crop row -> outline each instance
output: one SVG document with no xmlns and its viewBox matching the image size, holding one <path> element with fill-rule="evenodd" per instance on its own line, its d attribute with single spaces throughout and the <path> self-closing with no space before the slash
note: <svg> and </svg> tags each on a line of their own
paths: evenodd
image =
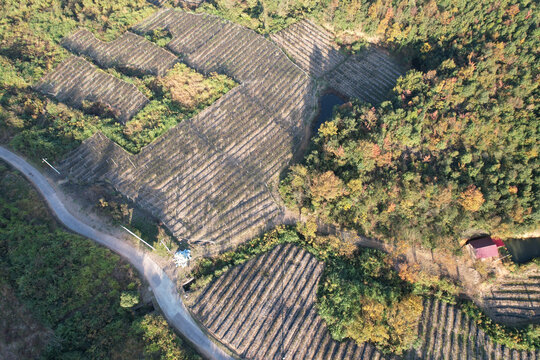
<svg viewBox="0 0 540 360">
<path fill-rule="evenodd" d="M 307 252 L 291 244 L 283 244 L 241 265 L 231 269 L 205 287 L 193 302 L 192 310 L 213 335 L 236 351 L 243 358 L 258 359 L 398 359 L 396 355 L 384 355 L 372 345 L 366 343 L 359 345 L 349 340 L 342 342 L 334 341 L 316 310 L 315 296 L 323 265 Z M 421 359 L 490 360 L 540 360 L 540 351 L 517 351 L 493 342 L 469 317 L 456 306 L 428 298 L 424 303 L 424 309 L 420 322 L 418 332 L 420 340 L 416 347 L 406 352 L 401 358 L 411 360 Z"/>
<path fill-rule="evenodd" d="M 103 147 L 93 146 L 94 141 L 86 142 L 61 165 L 63 169 L 74 169 L 81 180 L 95 180 L 84 176 L 95 169 L 105 167 L 102 177 L 107 179 L 119 190 L 130 198 L 139 202 L 162 220 L 176 236 L 193 240 L 218 240 L 247 231 L 249 227 L 260 226 L 278 213 L 278 209 L 274 203 L 267 189 L 244 174 L 221 153 L 208 148 L 207 144 L 195 133 L 190 128 L 186 121 L 182 128 L 184 132 L 171 139 L 176 141 L 167 144 L 169 149 L 181 149 L 181 151 L 169 151 L 162 154 L 157 154 L 145 164 L 129 156 L 123 158 L 113 157 L 109 158 L 106 151 L 97 151 Z M 92 156 L 86 155 L 81 162 L 82 149 L 88 149 Z"/>
<path fill-rule="evenodd" d="M 146 147 L 137 155 L 115 160 L 115 166 L 110 165 L 105 152 L 103 156 L 91 155 L 85 161 L 81 161 L 83 150 L 76 152 L 65 161 L 65 166 L 85 168 L 71 171 L 78 176 L 86 174 L 92 169 L 99 169 L 102 174 L 100 178 L 111 182 L 117 189 L 149 210 L 163 221 L 175 236 L 193 241 L 221 241 L 244 236 L 263 226 L 282 212 L 275 202 L 269 185 L 277 185 L 278 175 L 290 160 L 315 106 L 314 83 L 272 43 L 252 31 L 209 15 L 197 15 L 168 9 L 160 11 L 132 30 L 142 35 L 158 28 L 168 30 L 173 38 L 168 45 L 169 49 L 200 72 L 221 71 L 240 80 L 241 84 L 192 119 L 186 120 Z"/>
<path fill-rule="evenodd" d="M 532 322 L 540 322 L 540 282 L 538 277 L 534 276 L 527 278 L 517 280 L 509 279 L 501 283 L 492 290 L 490 295 L 483 299 L 491 317 L 498 321 L 516 324 L 526 324 Z"/>
<path fill-rule="evenodd" d="M 298 65 L 315 77 L 324 77 L 331 88 L 344 95 L 376 104 L 382 102 L 387 97 L 388 93 L 394 86 L 398 77 L 403 74 L 404 68 L 389 54 L 385 50 L 374 47 L 360 52 L 355 55 L 347 57 L 339 51 L 332 34 L 308 20 L 302 20 L 272 35 L 271 39 L 288 53 Z"/>
<path fill-rule="evenodd" d="M 162 76 L 179 60 L 176 56 L 170 52 L 158 46 L 142 37 L 130 32 L 126 32 L 120 37 L 110 42 L 105 42 L 98 39 L 89 31 L 85 29 L 82 29 L 67 37 L 62 40 L 62 45 L 70 51 L 76 54 L 88 56 L 90 58 L 102 67 L 107 68 L 115 67 L 135 75 L 147 74 L 157 76 Z"/>
<path fill-rule="evenodd" d="M 382 355 L 372 345 L 366 344 L 359 346 L 351 341 L 340 342 L 333 341 L 322 320 L 318 315 L 315 306 L 315 296 L 323 265 L 303 249 L 290 244 L 284 244 L 276 247 L 272 250 L 244 264 L 230 270 L 204 289 L 202 294 L 194 301 L 193 309 L 205 326 L 221 341 L 227 344 L 243 357 L 251 359 L 382 359 Z"/>
<path fill-rule="evenodd" d="M 424 311 L 419 329 L 422 341 L 418 349 L 409 351 L 404 359 L 444 359 L 467 360 L 471 359 L 492 360 L 502 360 L 539 359 L 540 351 L 521 351 L 509 349 L 503 345 L 495 343 L 477 326 L 475 321 L 469 317 L 455 306 L 436 300 L 426 300 L 424 304 Z"/>
<path fill-rule="evenodd" d="M 155 30 L 166 30 L 174 37 L 167 46 L 172 51 L 176 53 L 185 54 L 191 53 L 202 46 L 224 27 L 225 22 L 216 17 L 205 14 L 199 15 L 181 12 L 168 8 L 164 8 L 159 10 L 132 29 L 135 33 L 145 34 Z"/>
<path fill-rule="evenodd" d="M 81 180 L 83 182 L 91 183 L 105 177 L 108 172 L 118 173 L 126 164 L 130 164 L 129 154 L 123 149 L 100 132 L 98 132 L 91 137 L 87 139 L 77 148 L 69 154 L 69 156 L 58 164 L 58 168 L 72 178 Z"/>
<path fill-rule="evenodd" d="M 305 124 L 306 116 L 313 107 L 314 101 L 313 85 L 308 77 L 297 67 L 273 44 L 255 32 L 212 16 L 187 13 L 168 9 L 160 11 L 133 29 L 139 33 L 146 33 L 158 29 L 167 29 L 174 37 L 168 45 L 169 49 L 197 70 L 206 73 L 216 71 L 225 73 L 241 82 L 243 87 L 253 96 L 253 100 L 264 109 L 274 114 L 275 121 L 285 122 L 294 135 L 300 135 Z"/>
<path fill-rule="evenodd" d="M 286 51 L 300 67 L 307 71 L 314 77 L 321 77 L 336 67 L 345 60 L 345 56 L 339 52 L 333 38 L 332 34 L 308 20 L 302 20 L 276 33 L 271 35 L 271 39 Z"/>
<path fill-rule="evenodd" d="M 252 31 L 212 16 L 187 13 L 168 9 L 160 11 L 133 29 L 142 34 L 158 29 L 167 29 L 173 36 L 168 48 L 197 70 L 206 73 L 214 71 L 223 72 L 241 82 L 258 106 L 274 114 L 275 121 L 282 122 L 296 135 L 300 135 L 308 113 L 313 107 L 314 100 L 313 85 L 307 76 L 298 68 L 273 44 L 261 36 Z"/>
<path fill-rule="evenodd" d="M 373 48 L 364 51 L 360 54 L 350 57 L 333 71 L 327 75 L 327 79 L 331 87 L 342 94 L 375 104 L 382 102 L 387 97 L 388 93 L 395 85 L 397 78 L 402 75 L 401 66 L 388 55 L 384 50 Z"/>
<path fill-rule="evenodd" d="M 120 122 L 126 122 L 149 101 L 135 86 L 102 71 L 82 58 L 75 56 L 71 56 L 61 64 L 53 71 L 44 76 L 36 86 L 37 90 L 60 101 L 79 108 L 83 108 L 85 103 L 100 104 L 103 109 L 112 113 Z"/>
</svg>

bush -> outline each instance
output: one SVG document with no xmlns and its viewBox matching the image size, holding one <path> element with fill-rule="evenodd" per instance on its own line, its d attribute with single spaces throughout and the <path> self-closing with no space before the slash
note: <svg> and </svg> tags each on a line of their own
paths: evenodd
<svg viewBox="0 0 540 360">
<path fill-rule="evenodd" d="M 332 257 L 327 263 L 319 284 L 318 297 L 318 309 L 321 316 L 325 321 L 334 339 L 341 340 L 348 338 L 355 340 L 358 344 L 368 341 L 373 343 L 385 353 L 395 353 L 400 354 L 411 347 L 417 339 L 417 328 L 423 309 L 423 301 L 421 297 L 412 294 L 410 285 L 402 281 L 386 260 L 386 255 L 378 250 L 370 249 L 360 249 L 353 258 Z"/>
</svg>

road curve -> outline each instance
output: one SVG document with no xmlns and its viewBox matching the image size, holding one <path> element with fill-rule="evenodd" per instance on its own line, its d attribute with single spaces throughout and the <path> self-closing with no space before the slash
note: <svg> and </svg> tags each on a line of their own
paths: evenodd
<svg viewBox="0 0 540 360">
<path fill-rule="evenodd" d="M 233 359 L 214 343 L 208 337 L 199 327 L 190 315 L 182 301 L 175 284 L 167 275 L 158 264 L 154 262 L 151 258 L 129 244 L 112 236 L 103 233 L 85 224 L 69 213 L 58 197 L 55 190 L 38 170 L 21 157 L 0 146 L 0 158 L 4 160 L 19 171 L 35 186 L 45 199 L 49 207 L 60 221 L 69 229 L 100 244 L 105 246 L 118 254 L 130 262 L 148 282 L 153 291 L 155 297 L 169 323 L 177 329 L 184 337 L 188 339 L 205 358 L 218 360 L 225 359 Z"/>
</svg>

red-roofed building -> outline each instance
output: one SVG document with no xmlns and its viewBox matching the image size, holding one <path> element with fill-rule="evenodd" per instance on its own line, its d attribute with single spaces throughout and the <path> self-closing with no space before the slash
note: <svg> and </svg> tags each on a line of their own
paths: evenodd
<svg viewBox="0 0 540 360">
<path fill-rule="evenodd" d="M 496 237 L 492 237 L 493 242 L 495 243 L 497 247 L 502 247 L 507 246 L 504 243 L 500 238 Z"/>
<path fill-rule="evenodd" d="M 498 257 L 499 256 L 497 243 L 493 241 L 493 239 L 489 237 L 481 237 L 483 238 L 473 239 L 468 242 L 476 259 L 482 259 L 494 257 Z"/>
</svg>

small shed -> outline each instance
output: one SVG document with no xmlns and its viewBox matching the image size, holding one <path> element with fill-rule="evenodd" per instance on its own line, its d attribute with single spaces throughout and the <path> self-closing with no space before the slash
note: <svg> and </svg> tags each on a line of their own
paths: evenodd
<svg viewBox="0 0 540 360">
<path fill-rule="evenodd" d="M 482 259 L 494 257 L 498 257 L 499 256 L 497 243 L 490 237 L 481 237 L 483 238 L 474 239 L 469 241 L 468 244 L 472 250 L 473 255 L 477 259 Z"/>
</svg>

